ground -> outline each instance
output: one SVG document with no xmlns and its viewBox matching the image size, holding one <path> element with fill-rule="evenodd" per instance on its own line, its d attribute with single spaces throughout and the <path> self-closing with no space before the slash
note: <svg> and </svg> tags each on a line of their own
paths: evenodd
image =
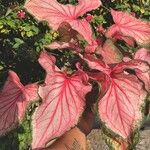
<svg viewBox="0 0 150 150">
<path fill-rule="evenodd" d="M 101 131 L 100 129 L 93 129 L 89 135 L 88 136 L 88 150 L 109 150 L 109 149 L 105 143 L 102 138 Z M 150 150 L 150 128 L 145 128 L 145 129 L 140 131 L 140 141 L 136 148 L 136 150 Z"/>
</svg>

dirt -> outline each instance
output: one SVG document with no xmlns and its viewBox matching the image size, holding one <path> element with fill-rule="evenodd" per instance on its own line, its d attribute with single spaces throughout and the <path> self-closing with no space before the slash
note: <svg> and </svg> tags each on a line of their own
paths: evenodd
<svg viewBox="0 0 150 150">
<path fill-rule="evenodd" d="M 102 138 L 101 130 L 99 129 L 93 129 L 89 135 L 88 136 L 88 150 L 109 150 L 109 149 Z M 150 150 L 150 129 L 143 129 L 145 130 L 141 130 L 140 133 L 140 141 L 136 147 L 136 150 Z"/>
<path fill-rule="evenodd" d="M 88 136 L 88 150 L 109 150 L 109 149 L 105 143 L 102 138 L 102 134 L 100 129 L 93 129 L 89 135 Z"/>
</svg>

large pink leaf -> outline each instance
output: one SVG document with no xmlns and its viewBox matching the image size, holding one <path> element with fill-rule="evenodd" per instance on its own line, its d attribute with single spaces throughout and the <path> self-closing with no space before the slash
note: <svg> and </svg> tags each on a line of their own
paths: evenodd
<svg viewBox="0 0 150 150">
<path fill-rule="evenodd" d="M 128 62 L 124 62 L 119 64 L 114 67 L 110 68 L 105 67 L 107 66 L 102 65 L 100 60 L 94 58 L 90 58 L 86 57 L 84 59 L 92 69 L 96 69 L 103 72 L 95 72 L 90 74 L 91 77 L 99 82 L 101 92 L 99 98 L 99 111 L 100 119 L 105 123 L 106 127 L 107 127 L 117 134 L 121 136 L 126 139 L 130 137 L 131 132 L 140 124 L 137 124 L 141 121 L 142 117 L 141 108 L 145 98 L 146 98 L 147 92 L 143 89 L 143 85 L 138 78 L 134 75 L 130 74 L 125 71 L 125 69 L 129 68 L 130 69 L 139 70 L 144 72 L 148 70 L 149 66 L 142 62 L 143 61 L 136 60 Z"/>
<path fill-rule="evenodd" d="M 136 59 L 141 60 L 147 62 L 150 66 L 150 50 L 143 48 L 142 48 L 138 50 L 137 51 L 135 54 L 134 59 Z M 150 91 L 150 68 L 149 70 L 145 72 L 142 72 L 139 70 L 138 69 L 136 73 L 139 78 L 144 82 L 146 90 L 149 91 Z"/>
<path fill-rule="evenodd" d="M 111 84 L 105 96 L 100 100 L 99 105 L 99 112 L 101 120 L 104 122 L 107 127 L 117 134 L 121 136 L 126 139 L 130 137 L 130 135 L 134 129 L 141 120 L 142 118 L 141 107 L 144 102 L 144 100 L 146 97 L 147 93 L 143 90 L 142 85 L 138 79 L 137 80 L 136 76 L 123 74 L 116 75 L 115 78 L 112 78 Z"/>
<path fill-rule="evenodd" d="M 127 12 L 117 11 L 111 10 L 111 12 L 113 19 L 115 23 L 115 24 L 110 27 L 106 35 L 107 37 L 111 37 L 117 32 L 121 32 L 123 35 L 131 37 L 135 39 L 137 43 L 144 45 L 150 44 L 150 23 L 142 21 L 143 20 L 137 19 L 133 16 Z"/>
<path fill-rule="evenodd" d="M 100 46 L 97 50 L 97 52 L 101 54 L 103 58 L 103 61 L 108 64 L 112 64 L 121 62 L 123 57 L 121 53 L 118 48 L 114 45 L 112 41 L 108 39 L 109 40 L 106 40 L 102 48 Z"/>
<path fill-rule="evenodd" d="M 60 71 L 52 70 L 52 72 L 47 71 L 48 73 L 46 79 L 46 84 L 40 87 L 39 90 L 39 94 L 40 96 L 43 100 L 43 102 L 34 114 L 32 123 L 33 125 L 33 138 L 32 147 L 33 149 L 45 147 L 46 143 L 55 138 L 60 136 L 76 124 L 80 116 L 84 109 L 85 103 L 85 95 L 91 90 L 91 86 L 88 83 L 88 77 L 84 72 L 80 71 L 71 76 L 67 76 L 67 75 Z M 40 60 L 43 59 L 47 55 L 42 53 L 39 61 L 42 66 L 45 66 L 45 61 L 44 63 Z M 48 62 L 46 64 L 50 64 L 49 68 L 47 68 L 43 67 L 47 70 L 47 69 L 51 68 L 51 57 L 49 60 L 46 58 Z M 46 57 L 50 57 L 52 56 L 48 56 Z"/>
<path fill-rule="evenodd" d="M 87 0 L 78 0 L 79 3 L 76 6 L 68 4 L 67 5 L 63 5 L 57 2 L 57 0 L 31 0 L 27 2 L 26 1 L 25 7 L 27 10 L 37 18 L 40 20 L 44 20 L 48 21 L 49 25 L 55 30 L 57 30 L 61 23 L 64 22 L 68 22 L 72 27 L 74 29 L 80 33 L 90 44 L 92 36 L 91 38 L 92 33 L 91 28 L 87 21 L 84 18 L 83 20 L 77 19 L 78 17 L 83 15 L 85 13 L 99 7 L 101 3 L 100 0 L 91 0 L 93 1 Z"/>
<path fill-rule="evenodd" d="M 37 90 L 37 86 L 36 84 L 32 84 L 25 86 L 22 85 L 18 77 L 15 72 L 11 71 L 9 71 L 9 76 L 1 92 L 0 93 L 0 135 L 4 135 L 14 127 L 15 127 L 18 121 L 22 121 L 23 118 L 26 110 L 26 108 L 30 101 L 38 98 Z"/>
</svg>

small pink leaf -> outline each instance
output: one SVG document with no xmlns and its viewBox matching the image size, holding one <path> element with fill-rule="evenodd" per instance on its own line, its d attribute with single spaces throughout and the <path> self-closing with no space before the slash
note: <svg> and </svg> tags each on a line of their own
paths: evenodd
<svg viewBox="0 0 150 150">
<path fill-rule="evenodd" d="M 144 82 L 145 89 L 149 92 L 150 90 L 150 70 L 149 61 L 150 59 L 149 50 L 142 48 L 140 49 L 135 53 L 134 60 L 129 59 L 131 58 L 125 57 L 124 56 L 124 61 L 127 63 L 122 63 L 118 65 L 117 66 L 118 69 L 116 69 L 121 71 L 125 69 L 131 69 L 135 70 L 136 74 L 140 80 Z"/>
<path fill-rule="evenodd" d="M 38 98 L 38 94 L 37 90 L 38 88 L 37 84 L 33 83 L 34 84 L 29 84 L 25 86 L 24 90 L 25 92 L 24 93 L 26 96 L 26 100 L 28 101 L 32 101 L 37 99 Z"/>
<path fill-rule="evenodd" d="M 110 77 L 102 72 L 96 73 L 91 72 L 93 73 L 88 73 L 89 77 L 94 80 L 95 80 L 99 83 L 101 84 L 99 84 L 100 88 L 99 99 L 100 99 L 105 95 L 108 90 L 111 83 L 111 81 Z"/>
<path fill-rule="evenodd" d="M 143 48 L 142 48 L 138 50 L 137 51 L 135 54 L 134 59 L 136 59 L 141 60 L 147 62 L 150 66 L 150 50 Z M 146 90 L 149 91 L 150 91 L 150 68 L 148 71 L 144 72 L 142 72 L 139 70 L 136 71 L 137 76 L 144 82 Z"/>
<path fill-rule="evenodd" d="M 56 60 L 54 56 L 51 55 L 45 51 L 43 51 L 40 55 L 39 60 L 38 60 L 41 66 L 45 69 L 47 73 L 51 73 L 55 71 L 55 70 L 59 71 L 59 68 L 56 66 L 55 65 Z"/>
<path fill-rule="evenodd" d="M 71 27 L 75 30 L 79 32 L 77 33 L 80 33 L 89 44 L 92 44 L 92 32 L 90 24 L 85 20 L 87 19 L 84 19 L 80 20 L 74 20 L 67 23 L 70 23 Z"/>
<path fill-rule="evenodd" d="M 97 41 L 93 39 L 91 44 L 88 44 L 85 48 L 85 52 L 88 53 L 94 53 L 96 49 L 98 46 L 98 45 Z"/>
<path fill-rule="evenodd" d="M 144 82 L 145 86 L 145 88 L 149 93 L 150 91 L 150 70 L 147 72 L 143 73 L 140 71 L 136 71 L 136 73 L 139 79 L 140 79 Z"/>
<path fill-rule="evenodd" d="M 102 55 L 103 59 L 104 62 L 108 64 L 112 64 L 121 62 L 123 58 L 122 54 L 119 50 L 113 43 L 112 41 L 108 39 L 104 44 L 102 48 L 100 46 L 97 51 Z"/>
<path fill-rule="evenodd" d="M 102 61 L 97 59 L 91 55 L 87 55 L 83 57 L 81 54 L 80 57 L 86 61 L 91 69 L 93 69 L 101 71 L 107 74 L 109 74 L 111 70 L 110 70 L 109 66 Z"/>
<path fill-rule="evenodd" d="M 52 43 L 49 45 L 44 46 L 47 48 L 54 49 L 63 49 L 68 48 L 69 50 L 69 48 L 75 51 L 76 52 L 81 52 L 82 49 L 80 47 L 78 43 L 68 42 L 70 43 L 66 42 L 68 43 L 64 42 L 61 42 L 57 41 Z"/>
<path fill-rule="evenodd" d="M 54 42 L 49 45 L 45 46 L 48 48 L 53 49 L 59 49 L 70 48 L 70 44 L 67 42 L 68 43 L 64 42 L 61 42 L 57 41 L 59 42 Z"/>
<path fill-rule="evenodd" d="M 116 32 L 120 32 L 121 33 L 125 36 L 128 36 L 134 38 L 138 44 L 145 45 L 150 44 L 150 23 L 142 21 L 143 20 L 137 19 L 130 14 L 126 12 L 118 11 L 111 10 L 111 13 L 113 17 L 115 24 L 111 26 L 106 34 L 107 37 L 112 37 Z"/>
<path fill-rule="evenodd" d="M 33 138 L 32 147 L 33 149 L 40 148 L 44 148 L 46 144 L 46 143 L 55 138 L 60 136 L 76 124 L 80 116 L 84 109 L 85 103 L 85 95 L 91 90 L 91 86 L 88 83 L 88 77 L 84 72 L 80 71 L 77 72 L 71 76 L 68 76 L 59 70 L 60 71 L 55 71 L 49 72 L 48 65 L 46 69 L 48 73 L 46 79 L 46 84 L 40 87 L 39 90 L 39 94 L 42 99 L 43 99 L 43 103 L 42 103 L 34 114 L 32 123 L 33 125 Z M 40 60 L 45 58 L 46 54 L 44 52 L 44 56 L 42 53 L 39 60 L 41 65 L 45 67 L 45 62 L 44 63 Z M 51 56 L 47 55 L 50 59 L 47 59 L 48 62 L 46 64 L 50 64 L 49 68 L 51 68 L 52 63 Z"/>
<path fill-rule="evenodd" d="M 113 42 L 116 42 L 118 40 L 122 40 L 126 42 L 129 46 L 134 46 L 135 42 L 133 38 L 126 36 L 125 36 L 122 34 L 118 32 L 113 36 Z"/>
<path fill-rule="evenodd" d="M 5 84 L 1 92 L 0 93 L 0 135 L 4 135 L 5 134 L 9 131 L 16 126 L 18 121 L 22 121 L 23 118 L 26 110 L 26 108 L 30 101 L 38 98 L 37 89 L 38 88 L 36 84 L 32 84 L 25 86 L 22 85 L 16 73 L 12 71 L 9 71 L 9 75 Z"/>
<path fill-rule="evenodd" d="M 92 10 L 98 8 L 101 4 L 100 0 L 95 0 L 91 1 L 87 0 L 78 0 L 79 3 L 76 6 L 68 4 L 67 5 L 63 5 L 57 2 L 57 0 L 31 0 L 25 4 L 25 8 L 32 14 L 37 18 L 40 20 L 44 20 L 48 21 L 50 27 L 51 27 L 55 30 L 57 30 L 61 23 L 66 22 L 68 22 L 72 27 L 74 29 L 80 33 L 90 44 L 92 36 L 91 38 L 92 33 L 91 28 L 88 22 L 85 19 L 81 20 L 77 18 L 80 16 L 81 16 L 87 12 Z"/>
<path fill-rule="evenodd" d="M 126 62 L 122 62 L 118 64 L 112 69 L 116 74 L 122 72 L 127 69 L 130 69 L 135 71 L 139 71 L 143 73 L 148 72 L 150 68 L 148 64 L 143 61 L 139 60 L 134 59 L 136 60 L 131 60 Z"/>
<path fill-rule="evenodd" d="M 142 48 L 138 50 L 137 50 L 135 54 L 134 59 L 137 59 L 145 61 L 149 63 L 150 65 L 150 50 L 148 49 Z"/>
<path fill-rule="evenodd" d="M 105 30 L 102 25 L 99 25 L 96 29 L 97 32 L 105 34 Z"/>
</svg>

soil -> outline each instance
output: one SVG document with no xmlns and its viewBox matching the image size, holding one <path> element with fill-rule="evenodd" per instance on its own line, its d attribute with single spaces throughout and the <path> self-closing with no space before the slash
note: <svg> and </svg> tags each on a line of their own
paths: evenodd
<svg viewBox="0 0 150 150">
<path fill-rule="evenodd" d="M 109 150 L 109 149 L 102 138 L 101 130 L 99 129 L 93 129 L 89 135 L 88 136 L 88 150 Z M 136 147 L 136 150 L 150 150 L 150 128 L 145 128 L 145 129 L 140 131 L 140 141 Z"/>
</svg>

